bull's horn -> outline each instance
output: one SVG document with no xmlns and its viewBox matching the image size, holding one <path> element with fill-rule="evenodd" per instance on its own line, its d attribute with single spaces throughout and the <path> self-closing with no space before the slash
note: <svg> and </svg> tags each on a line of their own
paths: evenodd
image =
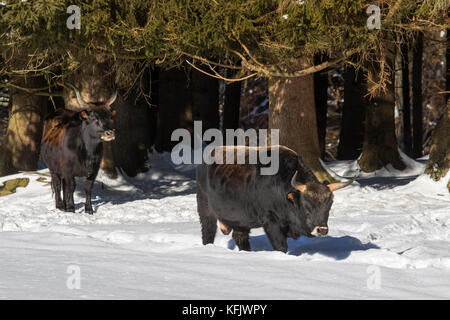
<svg viewBox="0 0 450 320">
<path fill-rule="evenodd" d="M 352 180 L 345 182 L 341 182 L 329 184 L 327 185 L 330 190 L 332 192 L 345 187 L 353 183 L 359 175 L 359 170 L 356 175 L 352 178 Z"/>
<path fill-rule="evenodd" d="M 304 192 L 306 189 L 306 185 L 304 184 L 298 183 L 296 180 L 298 172 L 299 171 L 296 171 L 293 176 L 291 180 L 291 186 L 295 189 L 301 192 Z"/>
<path fill-rule="evenodd" d="M 89 104 L 88 104 L 83 100 L 79 91 L 76 87 L 69 83 L 67 83 L 75 92 L 76 93 L 77 101 L 81 108 L 87 109 L 89 108 Z"/>
<path fill-rule="evenodd" d="M 109 108 L 111 104 L 113 104 L 117 97 L 117 91 L 115 91 L 108 100 L 105 104 L 107 108 L 108 107 Z"/>
</svg>

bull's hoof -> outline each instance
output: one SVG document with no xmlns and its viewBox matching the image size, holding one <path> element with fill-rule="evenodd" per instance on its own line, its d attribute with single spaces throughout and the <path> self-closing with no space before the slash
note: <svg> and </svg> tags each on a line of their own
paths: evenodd
<svg viewBox="0 0 450 320">
<path fill-rule="evenodd" d="M 70 212 L 74 213 L 75 212 L 75 208 L 73 207 L 69 207 L 64 210 L 66 212 Z"/>
<path fill-rule="evenodd" d="M 66 211 L 66 209 L 64 203 L 59 203 L 61 204 L 56 204 L 56 208 L 62 211 Z"/>
<path fill-rule="evenodd" d="M 249 243 L 237 243 L 237 244 L 239 251 L 251 251 L 251 248 Z"/>
<path fill-rule="evenodd" d="M 85 213 L 90 214 L 88 215 L 93 215 L 94 212 L 92 208 L 85 208 Z"/>
</svg>

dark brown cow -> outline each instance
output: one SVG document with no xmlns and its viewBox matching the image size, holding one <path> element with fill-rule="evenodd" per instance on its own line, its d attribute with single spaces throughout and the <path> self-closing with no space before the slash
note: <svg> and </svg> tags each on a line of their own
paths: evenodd
<svg viewBox="0 0 450 320">
<path fill-rule="evenodd" d="M 292 150 L 283 146 L 265 147 L 265 152 L 279 151 L 279 171 L 273 175 L 261 175 L 261 170 L 263 166 L 258 158 L 257 164 L 202 164 L 197 167 L 197 202 L 202 230 L 202 236 L 203 244 L 213 243 L 217 228 L 217 223 L 219 219 L 221 232 L 228 234 L 233 231 L 232 236 L 240 250 L 250 250 L 249 235 L 250 229 L 263 227 L 274 249 L 287 252 L 287 237 L 296 238 L 302 235 L 310 237 L 315 236 L 325 236 L 328 232 L 328 218 L 333 199 L 332 191 L 345 187 L 353 181 L 343 183 L 321 184 L 299 156 Z M 235 150 L 239 149 L 245 152 L 246 163 L 248 163 L 250 147 L 237 147 L 230 146 L 219 149 L 224 153 L 231 148 Z"/>
<path fill-rule="evenodd" d="M 84 188 L 86 193 L 85 212 L 92 214 L 91 195 L 92 188 L 98 172 L 103 152 L 103 141 L 110 141 L 116 139 L 112 125 L 112 118 L 116 112 L 110 108 L 116 97 L 116 92 L 107 102 L 95 103 L 87 103 L 83 101 L 77 89 L 73 87 L 77 95 L 78 104 L 87 110 L 78 112 L 60 109 L 48 116 L 45 121 L 41 151 L 42 157 L 50 171 L 52 179 L 52 188 L 55 195 L 56 208 L 71 212 L 75 211 L 73 195 L 75 188 L 75 177 L 86 177 Z M 61 200 L 61 188 L 64 192 Z"/>
</svg>

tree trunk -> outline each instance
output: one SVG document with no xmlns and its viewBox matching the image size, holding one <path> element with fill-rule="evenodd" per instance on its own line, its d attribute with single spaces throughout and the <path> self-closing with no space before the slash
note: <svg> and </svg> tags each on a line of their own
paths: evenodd
<svg viewBox="0 0 450 320">
<path fill-rule="evenodd" d="M 409 52 L 407 44 L 402 44 L 401 46 L 402 66 L 401 64 L 402 78 L 402 99 L 403 121 L 403 141 L 404 151 L 407 155 L 412 156 L 412 146 L 411 123 L 411 117 L 410 94 L 409 67 Z"/>
<path fill-rule="evenodd" d="M 208 76 L 194 69 L 191 72 L 191 83 L 190 87 L 193 115 L 193 120 L 202 120 L 202 128 L 203 132 L 211 128 L 219 129 L 219 81 L 216 79 Z"/>
<path fill-rule="evenodd" d="M 42 124 L 47 102 L 45 97 L 33 95 L 17 89 L 11 89 L 10 91 L 12 102 L 12 106 L 7 130 L 0 151 L 0 176 L 12 174 L 18 171 L 29 171 L 36 170 L 40 152 L 40 144 L 42 136 Z M 43 86 L 43 82 L 37 78 L 33 77 L 25 80 L 19 80 L 14 82 L 19 86 L 31 88 L 38 88 Z"/>
<path fill-rule="evenodd" d="M 182 70 L 173 69 L 159 73 L 158 97 L 159 103 L 158 110 L 157 133 L 155 144 L 155 149 L 159 152 L 167 151 L 170 152 L 175 145 L 180 142 L 175 141 L 171 141 L 171 135 L 174 130 L 178 128 L 184 128 L 188 130 L 193 134 L 193 121 L 191 97 L 189 89 L 187 85 L 187 74 Z"/>
<path fill-rule="evenodd" d="M 150 141 L 147 127 L 151 127 L 149 114 L 150 110 L 145 98 L 141 98 L 136 101 L 135 97 L 139 93 L 132 94 L 124 101 L 120 95 L 114 104 L 114 108 L 117 112 L 114 118 L 114 125 L 116 132 L 116 138 L 112 143 L 112 148 L 114 163 L 116 167 L 121 169 L 127 176 L 134 177 L 139 173 L 147 171 L 148 151 L 150 147 Z M 141 85 L 148 93 L 150 90 L 150 73 L 148 68 L 144 73 L 141 81 Z"/>
<path fill-rule="evenodd" d="M 315 99 L 316 113 L 318 136 L 319 146 L 321 158 L 324 158 L 326 149 L 325 143 L 327 123 L 327 115 L 328 85 L 328 73 L 324 71 L 320 72 L 314 73 L 314 91 Z"/>
<path fill-rule="evenodd" d="M 149 125 L 147 131 L 148 129 L 149 141 L 149 146 L 153 146 L 155 143 L 157 135 L 157 127 L 159 104 L 159 75 L 160 71 L 158 67 L 151 70 L 150 81 L 151 79 L 150 88 L 150 101 L 151 105 L 149 109 L 148 115 L 149 119 L 148 121 Z"/>
<path fill-rule="evenodd" d="M 240 111 L 241 89 L 241 82 L 240 81 L 236 82 L 233 82 L 229 84 L 226 84 L 225 89 L 223 110 L 223 114 L 222 131 L 225 138 L 226 129 L 231 129 L 235 130 L 239 128 L 240 118 Z M 235 138 L 233 143 L 228 141 L 224 140 L 224 144 L 237 145 L 237 138 Z M 227 77 L 231 77 L 235 75 L 235 72 L 228 70 L 227 73 Z"/>
<path fill-rule="evenodd" d="M 239 128 L 240 105 L 241 91 L 241 82 L 233 82 L 233 83 L 226 85 L 225 94 L 225 98 L 223 112 L 223 130 L 228 129 L 235 129 Z"/>
<path fill-rule="evenodd" d="M 314 97 L 314 75 L 307 75 L 307 76 L 296 78 L 275 78 L 269 80 L 269 129 L 279 129 L 279 143 L 292 149 L 302 156 L 304 160 L 320 181 L 335 181 L 322 166 L 319 160 L 320 153 Z M 305 59 L 300 59 L 292 66 L 302 68 L 309 66 Z"/>
<path fill-rule="evenodd" d="M 418 158 L 422 156 L 423 138 L 423 128 L 422 83 L 422 63 L 423 41 L 423 34 L 419 31 L 416 36 L 414 47 L 413 55 L 412 74 L 412 82 L 413 126 L 413 149 L 412 153 L 415 158 Z"/>
<path fill-rule="evenodd" d="M 450 98 L 450 46 L 448 45 L 450 42 L 450 28 L 447 28 L 446 33 L 447 40 L 446 55 L 446 96 L 446 102 L 447 104 Z"/>
<path fill-rule="evenodd" d="M 118 112 L 114 118 L 114 127 L 116 132 L 116 136 L 115 140 L 109 143 L 104 143 L 105 152 L 107 147 L 111 147 L 112 157 L 105 158 L 102 160 L 111 159 L 114 161 L 108 165 L 113 168 L 109 169 L 119 168 L 128 176 L 133 177 L 142 172 L 147 171 L 146 163 L 148 159 L 148 151 L 150 146 L 148 133 L 146 129 L 149 125 L 149 117 L 148 115 L 149 109 L 145 101 L 141 99 L 136 102 L 132 96 L 124 101 L 122 97 L 118 97 L 117 101 L 114 105 L 114 109 Z"/>
<path fill-rule="evenodd" d="M 386 64 L 389 66 L 385 69 L 389 74 L 390 79 L 387 84 L 386 91 L 380 90 L 376 90 L 368 105 L 366 113 L 365 132 L 362 155 L 358 161 L 360 168 L 365 172 L 372 172 L 380 169 L 390 164 L 398 170 L 402 170 L 406 167 L 400 157 L 395 133 L 394 112 L 395 107 L 394 76 L 393 66 L 394 66 L 394 51 L 392 47 L 391 50 L 385 50 Z M 368 78 L 373 81 L 368 82 L 376 84 L 380 81 L 379 77 L 382 66 L 376 63 L 370 67 Z"/>
<path fill-rule="evenodd" d="M 394 82 L 395 100 L 395 113 L 394 111 L 395 119 L 395 129 L 398 145 L 400 150 L 404 150 L 404 139 L 403 135 L 404 131 L 403 126 L 403 103 L 402 80 L 402 50 L 396 50 L 394 65 L 395 69 L 394 77 L 395 83 Z"/>
<path fill-rule="evenodd" d="M 218 80 L 207 76 L 195 70 L 190 73 L 189 87 L 186 71 L 174 70 L 164 72 L 160 72 L 159 88 L 158 99 L 159 103 L 158 112 L 158 128 L 155 147 L 158 152 L 165 151 L 171 151 L 174 146 L 180 142 L 171 140 L 171 134 L 175 129 L 182 128 L 189 130 L 193 137 L 193 120 L 201 120 L 203 132 L 210 128 L 219 128 L 219 115 L 218 111 L 219 101 L 219 93 Z"/>
<path fill-rule="evenodd" d="M 370 104 L 366 113 L 366 120 L 365 139 L 363 145 L 363 151 L 358 163 L 361 169 L 365 172 L 372 172 L 380 169 L 391 163 L 395 169 L 402 170 L 406 167 L 401 160 L 398 152 L 394 126 L 394 116 L 393 99 L 390 94 L 383 97 L 375 97 Z"/>
<path fill-rule="evenodd" d="M 364 135 L 364 125 L 365 113 L 367 102 L 364 98 L 365 93 L 365 89 L 363 73 L 360 71 L 357 72 L 353 66 L 349 66 L 344 73 L 344 102 L 338 151 L 338 160 L 354 160 L 358 158 L 362 150 Z"/>
<path fill-rule="evenodd" d="M 442 178 L 446 176 L 449 170 L 450 166 L 450 100 L 448 100 L 447 105 L 432 134 L 432 145 L 430 150 L 430 154 L 425 173 L 429 175 L 433 180 L 438 181 Z M 450 181 L 448 187 L 450 193 Z"/>
<path fill-rule="evenodd" d="M 315 104 L 317 124 L 319 144 L 320 153 L 322 159 L 325 158 L 326 146 L 326 138 L 327 118 L 328 96 L 328 69 L 318 72 L 314 73 L 314 88 Z M 314 58 L 314 64 L 318 65 L 328 60 L 328 56 L 325 54 L 321 55 L 317 54 Z"/>
</svg>

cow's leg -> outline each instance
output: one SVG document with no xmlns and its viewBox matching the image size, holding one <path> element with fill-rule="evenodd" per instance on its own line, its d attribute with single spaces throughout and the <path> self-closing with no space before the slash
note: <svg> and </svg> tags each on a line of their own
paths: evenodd
<svg viewBox="0 0 450 320">
<path fill-rule="evenodd" d="M 93 214 L 93 211 L 91 203 L 91 194 L 95 179 L 95 177 L 93 178 L 87 178 L 84 184 L 84 188 L 86 196 L 85 211 L 85 212 L 89 214 Z"/>
<path fill-rule="evenodd" d="M 51 178 L 52 188 L 55 195 L 55 202 L 56 208 L 61 210 L 65 210 L 65 204 L 61 197 L 61 189 L 62 185 L 60 176 L 56 174 L 51 174 Z"/>
<path fill-rule="evenodd" d="M 65 211 L 70 212 L 75 212 L 74 197 L 73 197 L 75 189 L 76 186 L 74 177 L 69 177 L 71 178 L 64 178 L 64 184 L 63 182 L 64 190 L 64 195 L 66 207 Z"/>
<path fill-rule="evenodd" d="M 285 234 L 277 223 L 269 223 L 265 225 L 264 226 L 264 230 L 274 250 L 281 251 L 285 253 L 287 252 L 287 239 L 286 234 Z"/>
<path fill-rule="evenodd" d="M 202 237 L 202 241 L 204 245 L 211 243 L 214 243 L 214 241 L 217 229 L 217 219 L 211 211 L 209 207 L 207 198 L 202 191 L 198 188 L 197 195 L 197 208 L 199 215 L 201 226 Z"/>
<path fill-rule="evenodd" d="M 240 250 L 247 251 L 251 251 L 251 249 L 249 241 L 249 234 L 250 230 L 248 229 L 243 229 L 239 228 L 239 229 L 234 228 L 233 232 L 232 237 L 239 249 Z"/>
<path fill-rule="evenodd" d="M 67 192 L 66 194 L 67 183 L 65 178 L 61 178 L 62 184 L 62 194 L 63 198 L 64 210 L 66 210 L 67 206 Z"/>
</svg>

